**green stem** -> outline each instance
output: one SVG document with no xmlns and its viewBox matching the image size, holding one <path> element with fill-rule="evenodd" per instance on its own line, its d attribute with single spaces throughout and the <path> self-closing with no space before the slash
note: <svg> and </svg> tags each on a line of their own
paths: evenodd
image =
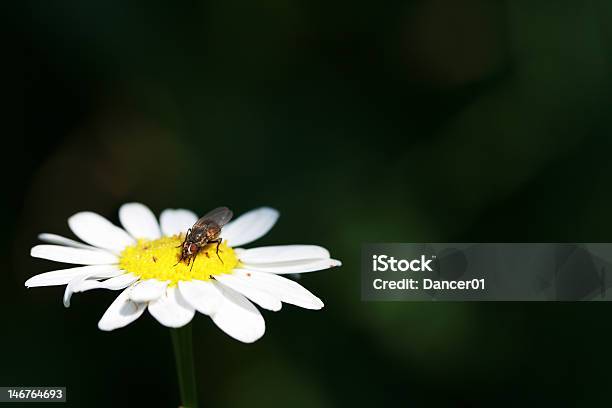
<svg viewBox="0 0 612 408">
<path fill-rule="evenodd" d="M 182 407 L 187 408 L 197 408 L 197 394 L 193 354 L 192 337 L 192 324 L 190 323 L 185 326 L 177 329 L 170 329 L 176 362 L 178 379 L 179 384 Z"/>
</svg>

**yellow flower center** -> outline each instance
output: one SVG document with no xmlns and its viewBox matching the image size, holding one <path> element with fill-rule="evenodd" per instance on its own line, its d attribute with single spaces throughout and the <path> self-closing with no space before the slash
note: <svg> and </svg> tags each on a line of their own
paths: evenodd
<svg viewBox="0 0 612 408">
<path fill-rule="evenodd" d="M 217 243 L 207 245 L 201 249 L 196 258 L 188 266 L 185 261 L 178 262 L 184 237 L 177 235 L 153 240 L 138 239 L 137 245 L 127 247 L 121 252 L 119 265 L 123 270 L 133 273 L 143 279 L 156 279 L 162 281 L 170 281 L 171 286 L 176 285 L 178 281 L 195 279 L 207 281 L 213 275 L 228 274 L 240 263 L 233 249 L 222 242 L 219 246 L 218 257 L 216 251 Z"/>
</svg>

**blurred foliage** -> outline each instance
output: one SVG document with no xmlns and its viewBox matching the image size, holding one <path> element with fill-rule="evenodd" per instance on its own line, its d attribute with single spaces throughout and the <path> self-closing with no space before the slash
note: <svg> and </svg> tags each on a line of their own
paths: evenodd
<svg viewBox="0 0 612 408">
<path fill-rule="evenodd" d="M 61 288 L 24 289 L 25 278 L 57 266 L 27 257 L 39 231 L 69 234 L 65 219 L 78 210 L 94 210 L 116 221 L 119 204 L 134 200 L 148 204 L 157 212 L 168 207 L 187 207 L 202 213 L 217 205 L 229 205 L 238 214 L 258 205 L 270 205 L 282 211 L 278 225 L 260 244 L 315 243 L 326 246 L 345 266 L 331 271 L 304 275 L 300 282 L 325 300 L 327 308 L 317 313 L 286 306 L 281 313 L 264 312 L 268 329 L 263 339 L 249 346 L 232 341 L 203 316 L 195 318 L 195 341 L 203 406 L 434 406 L 601 405 L 606 401 L 609 330 L 607 304 L 469 304 L 363 303 L 359 297 L 359 253 L 361 242 L 611 241 L 612 235 L 610 176 L 612 77 L 612 6 L 609 2 L 438 0 L 374 3 L 368 2 L 235 1 L 162 4 L 112 1 L 28 2 L 25 19 L 4 15 L 13 40 L 23 46 L 23 129 L 13 148 L 5 154 L 6 175 L 2 244 L 6 267 L 1 317 L 5 324 L 0 385 L 67 385 L 70 406 L 177 406 L 178 396 L 168 332 L 147 315 L 126 329 L 102 334 L 95 324 L 117 293 L 95 292 L 75 296 L 71 309 L 61 307 Z"/>
</svg>

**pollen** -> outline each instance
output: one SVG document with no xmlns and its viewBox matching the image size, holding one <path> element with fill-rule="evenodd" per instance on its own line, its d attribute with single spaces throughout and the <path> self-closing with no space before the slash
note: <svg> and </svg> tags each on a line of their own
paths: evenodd
<svg viewBox="0 0 612 408">
<path fill-rule="evenodd" d="M 201 249 L 194 261 L 189 266 L 184 262 L 178 262 L 184 237 L 180 235 L 176 235 L 153 240 L 139 240 L 135 245 L 125 248 L 120 255 L 119 266 L 124 270 L 132 273 L 143 279 L 156 279 L 162 281 L 169 281 L 171 286 L 177 285 L 178 281 L 194 279 L 208 281 L 212 276 L 231 273 L 234 268 L 238 266 L 239 261 L 233 249 L 222 242 L 219 246 L 218 257 L 216 251 L 217 243 L 210 244 Z"/>
</svg>

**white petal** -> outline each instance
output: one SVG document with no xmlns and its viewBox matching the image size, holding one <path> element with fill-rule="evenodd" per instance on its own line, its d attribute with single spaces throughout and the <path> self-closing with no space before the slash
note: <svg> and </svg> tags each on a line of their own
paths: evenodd
<svg viewBox="0 0 612 408">
<path fill-rule="evenodd" d="M 222 238 L 228 241 L 228 245 L 235 246 L 243 245 L 254 241 L 267 233 L 277 221 L 279 214 L 277 210 L 267 207 L 261 207 L 248 212 L 242 215 L 233 221 L 224 226 L 221 235 Z"/>
<path fill-rule="evenodd" d="M 76 285 L 73 285 L 73 289 L 74 293 L 82 292 L 93 289 L 98 289 L 121 290 L 131 285 L 139 279 L 136 275 L 123 271 L 119 271 L 117 275 L 108 277 L 110 278 L 102 281 L 96 280 L 86 280 Z"/>
<path fill-rule="evenodd" d="M 76 248 L 56 245 L 37 245 L 31 249 L 31 257 L 46 259 L 66 263 L 90 265 L 111 264 L 116 264 L 118 260 L 117 256 L 109 252 L 96 249 L 93 250 L 89 249 Z"/>
<path fill-rule="evenodd" d="M 287 262 L 260 264 L 256 264 L 244 263 L 244 267 L 247 269 L 278 274 L 290 274 L 312 272 L 327 269 L 338 266 L 341 266 L 341 262 L 334 259 L 321 259 L 317 260 L 307 260 Z"/>
<path fill-rule="evenodd" d="M 87 273 L 76 277 L 71 280 L 68 283 L 65 289 L 63 301 L 65 307 L 69 307 L 72 294 L 82 291 L 84 291 L 80 289 L 83 287 L 87 288 L 87 282 L 91 284 L 100 282 L 93 280 L 87 281 L 87 279 L 94 278 L 111 278 L 124 273 L 116 269 L 104 272 Z"/>
<path fill-rule="evenodd" d="M 184 209 L 166 209 L 161 213 L 160 220 L 162 233 L 167 236 L 176 235 L 182 233 L 186 233 L 189 228 L 191 228 L 198 219 L 197 215 L 191 211 Z"/>
<path fill-rule="evenodd" d="M 303 260 L 326 259 L 330 258 L 330 254 L 328 250 L 322 247 L 314 245 L 282 245 L 280 246 L 270 246 L 247 249 L 240 252 L 240 261 L 247 263 L 266 263 L 285 262 Z"/>
<path fill-rule="evenodd" d="M 130 300 L 128 294 L 131 288 L 127 288 L 120 294 L 107 310 L 101 319 L 98 324 L 99 329 L 106 331 L 110 331 L 127 325 L 140 317 L 146 308 L 146 303 L 136 303 Z"/>
<path fill-rule="evenodd" d="M 195 309 L 188 303 L 184 299 L 178 290 L 174 287 L 168 287 L 164 295 L 156 300 L 149 303 L 148 309 L 151 315 L 157 319 L 161 324 L 167 327 L 177 328 L 185 325 L 191 321 L 195 313 Z"/>
<path fill-rule="evenodd" d="M 137 239 L 144 238 L 153 240 L 161 237 L 161 231 L 157 219 L 151 210 L 141 203 L 128 203 L 121 206 L 119 213 L 120 222 L 127 232 Z"/>
<path fill-rule="evenodd" d="M 25 282 L 25 287 L 36 287 L 45 286 L 62 285 L 66 284 L 76 277 L 83 275 L 89 275 L 99 273 L 104 273 L 108 271 L 119 271 L 118 267 L 114 265 L 94 265 L 92 266 L 85 266 L 59 270 L 52 271 L 40 274 L 32 277 Z"/>
<path fill-rule="evenodd" d="M 295 305 L 303 308 L 316 310 L 321 309 L 324 305 L 320 299 L 296 282 L 286 278 L 273 274 L 264 272 L 260 272 L 242 269 L 237 269 L 232 273 L 239 278 L 251 282 L 251 284 L 269 292 L 277 297 L 283 302 Z"/>
<path fill-rule="evenodd" d="M 211 315 L 216 311 L 222 300 L 223 296 L 217 286 L 210 282 L 198 280 L 193 280 L 189 281 L 179 281 L 178 284 L 179 289 L 185 300 L 198 311 L 206 315 Z"/>
<path fill-rule="evenodd" d="M 228 287 L 245 296 L 253 302 L 265 309 L 273 311 L 281 310 L 282 304 L 278 296 L 276 296 L 260 288 L 250 280 L 244 280 L 232 274 L 223 274 L 221 275 L 214 275 L 215 280 Z"/>
<path fill-rule="evenodd" d="M 97 249 L 96 247 L 90 246 L 74 240 L 60 236 L 60 235 L 48 233 L 42 233 L 37 236 L 41 241 L 49 243 L 54 244 L 73 247 L 77 248 L 90 249 Z"/>
<path fill-rule="evenodd" d="M 166 288 L 168 285 L 168 281 L 160 281 L 156 279 L 149 279 L 138 282 L 140 283 L 136 284 L 129 295 L 132 300 L 136 302 L 147 302 L 155 300 L 164 295 Z"/>
<path fill-rule="evenodd" d="M 81 212 L 71 216 L 68 220 L 69 226 L 75 235 L 85 242 L 97 247 L 106 249 L 116 253 L 121 252 L 126 246 L 133 245 L 136 241 L 126 232 L 113 224 L 105 218 L 93 212 Z"/>
<path fill-rule="evenodd" d="M 228 288 L 216 283 L 222 291 L 223 298 L 216 313 L 211 316 L 214 323 L 227 334 L 237 340 L 247 343 L 251 343 L 262 337 L 265 332 L 265 322 L 257 308 L 242 295 Z"/>
</svg>

